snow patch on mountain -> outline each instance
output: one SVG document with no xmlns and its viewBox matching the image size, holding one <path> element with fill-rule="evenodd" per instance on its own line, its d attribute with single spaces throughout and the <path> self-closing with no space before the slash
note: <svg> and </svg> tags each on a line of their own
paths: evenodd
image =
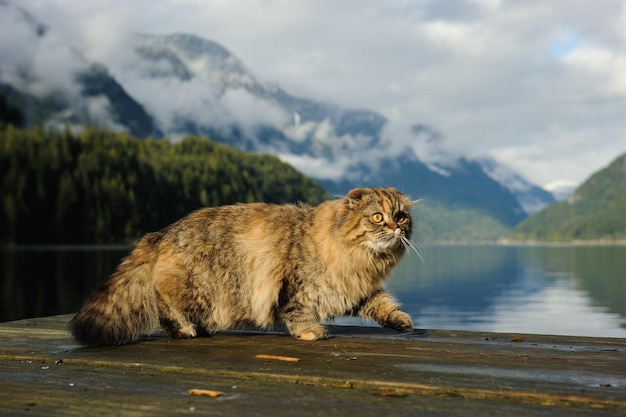
<svg viewBox="0 0 626 417">
<path fill-rule="evenodd" d="M 568 199 L 577 188 L 577 184 L 570 181 L 555 181 L 545 185 L 545 189 L 552 193 L 557 201 L 563 201 Z"/>
<path fill-rule="evenodd" d="M 482 158 L 477 160 L 486 174 L 506 188 L 517 198 L 525 212 L 530 215 L 539 211 L 555 201 L 554 196 L 547 191 L 529 182 L 514 171 L 491 158 Z"/>
<path fill-rule="evenodd" d="M 427 163 L 426 166 L 432 171 L 442 176 L 447 177 L 451 176 L 452 175 L 450 171 L 443 168 L 433 163 Z"/>
</svg>

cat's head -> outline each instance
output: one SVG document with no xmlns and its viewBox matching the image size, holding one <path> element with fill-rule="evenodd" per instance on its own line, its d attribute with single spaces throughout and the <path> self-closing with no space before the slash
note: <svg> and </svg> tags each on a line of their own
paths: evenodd
<svg viewBox="0 0 626 417">
<path fill-rule="evenodd" d="M 412 222 L 410 208 L 413 203 L 408 197 L 394 188 L 358 188 L 352 190 L 344 197 L 343 202 L 347 214 L 344 226 L 349 240 L 356 244 L 365 246 L 376 252 L 385 253 L 403 253 L 405 249 L 409 247 L 412 228 Z"/>
</svg>

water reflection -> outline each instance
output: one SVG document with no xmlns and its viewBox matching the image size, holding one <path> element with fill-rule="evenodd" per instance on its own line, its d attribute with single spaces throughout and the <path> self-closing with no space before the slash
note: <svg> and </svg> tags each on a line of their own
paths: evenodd
<svg viewBox="0 0 626 417">
<path fill-rule="evenodd" d="M 619 337 L 626 337 L 626 246 L 583 247 L 579 246 L 426 246 L 422 252 L 424 263 L 415 254 L 407 255 L 394 273 L 388 286 L 421 328 L 437 328 L 467 330 Z M 1 295 L 0 321 L 65 313 L 75 311 L 84 295 L 114 270 L 120 259 L 130 251 L 129 247 L 52 248 L 0 248 Z M 365 323 L 352 320 L 340 320 L 343 324 Z"/>
<path fill-rule="evenodd" d="M 110 246 L 98 247 L 87 246 L 83 247 L 0 248 L 1 296 L 0 321 L 68 313 L 76 310 L 81 300 L 99 282 L 114 271 L 121 258 L 127 254 L 130 248 Z"/>
<path fill-rule="evenodd" d="M 510 332 L 541 333 L 617 337 L 626 337 L 626 247 L 534 246 L 509 247 L 497 246 L 433 246 L 424 249 L 425 264 L 408 257 L 399 266 L 388 287 L 399 299 L 421 327 Z"/>
</svg>

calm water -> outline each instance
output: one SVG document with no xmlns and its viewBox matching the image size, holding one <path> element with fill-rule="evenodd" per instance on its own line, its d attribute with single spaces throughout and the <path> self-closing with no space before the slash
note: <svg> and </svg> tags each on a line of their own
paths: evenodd
<svg viewBox="0 0 626 417">
<path fill-rule="evenodd" d="M 423 262 L 413 253 L 406 256 L 389 281 L 388 288 L 403 303 L 403 309 L 411 314 L 417 327 L 424 328 L 615 337 L 626 338 L 626 246 L 610 246 L 427 246 L 422 249 Z M 0 284 L 1 292 L 0 321 L 74 312 L 82 297 L 113 270 L 121 258 L 129 251 L 128 247 L 56 248 L 0 248 Z M 338 320 L 344 324 L 367 324 L 353 319 Z"/>
</svg>

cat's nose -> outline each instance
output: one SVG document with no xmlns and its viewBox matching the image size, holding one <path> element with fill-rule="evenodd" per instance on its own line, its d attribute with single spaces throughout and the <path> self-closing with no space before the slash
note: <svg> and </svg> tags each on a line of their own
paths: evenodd
<svg viewBox="0 0 626 417">
<path fill-rule="evenodd" d="M 394 235 L 396 236 L 400 236 L 402 232 L 402 229 L 399 227 L 397 225 L 393 231 Z"/>
</svg>

